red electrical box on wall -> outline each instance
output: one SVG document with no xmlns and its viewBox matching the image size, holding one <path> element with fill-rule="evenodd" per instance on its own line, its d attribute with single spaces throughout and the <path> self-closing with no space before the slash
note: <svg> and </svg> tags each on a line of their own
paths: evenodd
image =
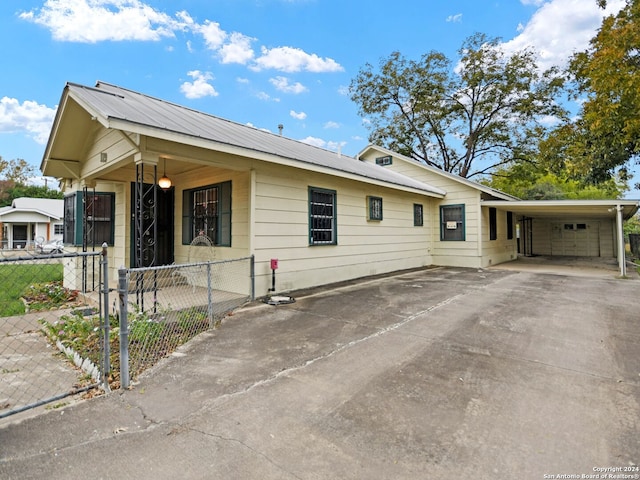
<svg viewBox="0 0 640 480">
<path fill-rule="evenodd" d="M 278 259 L 271 259 L 270 262 L 270 267 L 273 271 L 274 270 L 278 269 Z"/>
</svg>

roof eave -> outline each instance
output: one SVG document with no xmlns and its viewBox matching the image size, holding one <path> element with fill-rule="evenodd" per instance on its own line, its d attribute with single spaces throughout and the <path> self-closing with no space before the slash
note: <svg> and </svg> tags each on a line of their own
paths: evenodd
<svg viewBox="0 0 640 480">
<path fill-rule="evenodd" d="M 211 150 L 215 147 L 216 151 L 229 154 L 252 158 L 271 163 L 303 169 L 349 179 L 355 179 L 379 186 L 383 186 L 417 194 L 430 196 L 436 198 L 444 198 L 447 192 L 436 190 L 420 189 L 385 180 L 377 179 L 311 163 L 300 159 L 287 157 L 205 138 L 187 135 L 182 133 L 116 118 L 108 118 L 110 128 L 128 131 L 132 133 L 158 138 L 169 141 L 186 144 Z"/>
</svg>

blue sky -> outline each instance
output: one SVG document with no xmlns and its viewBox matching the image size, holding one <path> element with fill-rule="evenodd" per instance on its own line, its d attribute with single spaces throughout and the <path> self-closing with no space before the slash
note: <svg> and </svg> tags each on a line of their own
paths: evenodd
<svg viewBox="0 0 640 480">
<path fill-rule="evenodd" d="M 359 69 L 367 62 L 375 65 L 396 49 L 412 60 L 431 50 L 441 51 L 454 60 L 463 39 L 477 32 L 502 39 L 507 49 L 535 48 L 540 54 L 540 66 L 563 65 L 573 51 L 584 49 L 599 26 L 604 13 L 597 8 L 595 0 L 397 0 L 393 2 L 317 0 L 6 0 L 0 1 L 0 37 L 3 71 L 0 81 L 0 155 L 5 159 L 23 158 L 38 168 L 65 82 L 93 85 L 99 80 L 138 91 L 231 120 L 275 132 L 282 123 L 285 136 L 355 156 L 367 143 L 366 119 L 360 118 L 346 91 Z M 609 0 L 609 11 L 620 9 L 623 0 Z M 627 195 L 640 199 L 640 191 Z"/>
</svg>

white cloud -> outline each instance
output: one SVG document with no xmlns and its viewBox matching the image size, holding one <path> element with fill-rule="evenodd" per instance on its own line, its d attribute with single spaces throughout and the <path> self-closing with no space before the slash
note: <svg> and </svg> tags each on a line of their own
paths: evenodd
<svg viewBox="0 0 640 480">
<path fill-rule="evenodd" d="M 324 72 L 333 72 L 344 71 L 343 67 L 334 60 L 330 58 L 321 58 L 315 54 L 309 54 L 298 48 L 286 47 L 280 47 L 269 49 L 263 46 L 261 50 L 262 55 L 255 60 L 255 64 L 251 67 L 255 70 L 273 69 L 285 72 L 294 72 L 305 71 L 317 73 Z"/>
<path fill-rule="evenodd" d="M 541 5 L 524 27 L 519 26 L 520 33 L 513 39 L 503 44 L 508 53 L 532 47 L 539 53 L 539 67 L 546 69 L 554 65 L 564 66 L 571 55 L 588 47 L 589 41 L 595 34 L 600 26 L 602 19 L 605 15 L 619 11 L 624 4 L 624 0 L 609 0 L 606 12 L 599 8 L 595 0 L 552 0 L 544 2 L 528 0 L 524 4 Z"/>
<path fill-rule="evenodd" d="M 325 123 L 323 127 L 325 129 L 336 129 L 340 127 L 339 123 L 333 121 L 329 121 Z"/>
<path fill-rule="evenodd" d="M 206 20 L 201 24 L 196 23 L 187 11 L 181 11 L 172 16 L 156 9 L 140 0 L 46 0 L 42 8 L 36 8 L 19 14 L 20 18 L 46 27 L 55 40 L 74 42 L 92 43 L 104 41 L 156 41 L 166 38 L 174 38 L 177 31 L 187 31 L 202 36 L 207 48 L 219 55 L 221 63 L 234 63 L 246 65 L 253 61 L 251 68 L 255 70 L 272 69 L 287 72 L 306 71 L 315 73 L 344 71 L 343 67 L 331 58 L 322 58 L 315 54 L 309 54 L 298 48 L 288 47 L 279 47 L 271 49 L 262 46 L 260 57 L 256 58 L 252 45 L 256 39 L 238 32 L 228 33 L 222 29 L 219 23 Z M 187 50 L 192 53 L 193 49 L 191 42 L 187 40 Z"/>
<path fill-rule="evenodd" d="M 226 32 L 220 28 L 220 24 L 219 23 L 206 20 L 204 24 L 194 26 L 193 30 L 201 34 L 207 47 L 212 50 L 216 50 L 221 47 L 227 36 Z"/>
<path fill-rule="evenodd" d="M 326 143 L 326 148 L 330 150 L 341 151 L 342 149 L 346 144 L 346 142 L 340 142 L 330 141 Z"/>
<path fill-rule="evenodd" d="M 307 114 L 303 112 L 296 112 L 292 110 L 289 113 L 291 117 L 292 117 L 299 120 L 303 120 L 307 118 Z"/>
<path fill-rule="evenodd" d="M 450 22 L 457 23 L 462 21 L 463 14 L 462 13 L 458 13 L 458 14 L 448 16 L 446 19 L 446 22 Z"/>
<path fill-rule="evenodd" d="M 194 70 L 187 73 L 187 75 L 193 78 L 193 82 L 186 81 L 181 85 L 180 90 L 188 99 L 196 99 L 208 96 L 212 96 L 214 97 L 219 95 L 213 86 L 208 82 L 214 79 L 213 75 L 209 72 L 202 72 L 198 70 Z"/>
<path fill-rule="evenodd" d="M 349 94 L 349 87 L 347 86 L 341 85 L 338 89 L 338 94 L 344 96 L 348 96 Z"/>
<path fill-rule="evenodd" d="M 307 137 L 303 139 L 300 139 L 301 142 L 306 144 L 318 147 L 323 148 L 325 147 L 327 143 L 323 140 L 319 138 L 310 136 Z"/>
<path fill-rule="evenodd" d="M 270 83 L 278 90 L 286 93 L 299 94 L 307 91 L 307 88 L 299 82 L 293 83 L 295 84 L 290 84 L 288 78 L 281 76 L 277 76 L 277 77 L 269 79 Z"/>
<path fill-rule="evenodd" d="M 245 64 L 254 58 L 254 52 L 250 45 L 255 39 L 236 32 L 234 32 L 229 37 L 230 41 L 222 46 L 219 50 L 219 55 L 220 53 L 222 63 L 232 63 Z"/>
<path fill-rule="evenodd" d="M 21 104 L 16 98 L 3 97 L 0 101 L 0 133 L 10 133 L 27 132 L 38 144 L 46 144 L 56 112 L 56 108 L 50 108 L 33 101 L 25 101 Z"/>
<path fill-rule="evenodd" d="M 347 143 L 345 142 L 326 141 L 322 139 L 315 137 L 309 136 L 305 138 L 299 140 L 303 143 L 317 147 L 337 151 L 341 151 L 342 149 Z"/>
<path fill-rule="evenodd" d="M 138 0 L 47 0 L 42 8 L 20 13 L 20 18 L 43 26 L 49 29 L 55 40 L 90 43 L 102 41 L 121 41 L 125 40 L 156 41 L 162 38 L 174 36 L 174 31 L 186 28 L 190 17 L 182 11 L 174 18 L 151 7 Z"/>
<path fill-rule="evenodd" d="M 265 101 L 267 101 L 280 102 L 280 98 L 276 97 L 272 97 L 267 93 L 263 91 L 258 92 L 254 95 L 259 99 Z"/>
</svg>

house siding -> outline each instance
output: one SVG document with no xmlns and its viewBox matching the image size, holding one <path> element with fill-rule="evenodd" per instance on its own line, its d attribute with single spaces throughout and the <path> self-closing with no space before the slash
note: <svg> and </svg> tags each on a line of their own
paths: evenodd
<svg viewBox="0 0 640 480">
<path fill-rule="evenodd" d="M 290 169 L 267 165 L 256 171 L 255 200 L 255 222 L 256 290 L 263 293 L 270 286 L 271 274 L 269 264 L 270 258 L 278 258 L 277 290 L 291 290 L 410 268 L 422 267 L 430 264 L 428 229 L 432 217 L 426 214 L 423 227 L 413 227 L 413 203 L 421 203 L 426 207 L 426 197 L 363 184 L 312 172 L 299 171 L 293 176 Z M 309 186 L 336 191 L 337 245 L 309 245 L 309 221 L 308 190 Z M 383 201 L 383 221 L 367 221 L 367 198 L 371 195 L 381 197 Z"/>
<path fill-rule="evenodd" d="M 483 256 L 492 253 L 481 250 L 478 243 L 481 238 L 479 233 L 480 225 L 479 219 L 481 191 L 451 179 L 444 175 L 434 173 L 418 164 L 394 157 L 392 164 L 384 167 L 446 191 L 446 198 L 442 200 L 431 199 L 425 209 L 431 221 L 429 225 L 430 248 L 431 260 L 435 265 L 477 268 L 488 264 L 488 259 Z M 447 205 L 465 205 L 465 241 L 441 241 L 440 236 L 440 206 Z M 375 163 L 375 158 L 380 155 L 373 152 L 363 158 L 364 161 Z"/>
<path fill-rule="evenodd" d="M 489 208 L 485 207 L 481 209 L 483 218 L 482 223 L 482 255 L 483 261 L 482 266 L 485 267 L 501 263 L 515 259 L 517 256 L 517 243 L 514 225 L 513 239 L 508 239 L 507 224 L 507 211 L 496 210 L 496 215 L 497 237 L 495 240 L 490 240 L 490 219 Z"/>
<path fill-rule="evenodd" d="M 189 259 L 189 245 L 182 245 L 182 225 L 183 191 L 229 181 L 231 182 L 231 246 L 215 246 L 212 259 L 219 260 L 238 258 L 250 255 L 248 226 L 249 216 L 249 172 L 239 172 L 212 167 L 180 178 L 180 188 L 175 191 L 175 202 L 174 257 L 176 263 L 187 263 Z"/>
</svg>

